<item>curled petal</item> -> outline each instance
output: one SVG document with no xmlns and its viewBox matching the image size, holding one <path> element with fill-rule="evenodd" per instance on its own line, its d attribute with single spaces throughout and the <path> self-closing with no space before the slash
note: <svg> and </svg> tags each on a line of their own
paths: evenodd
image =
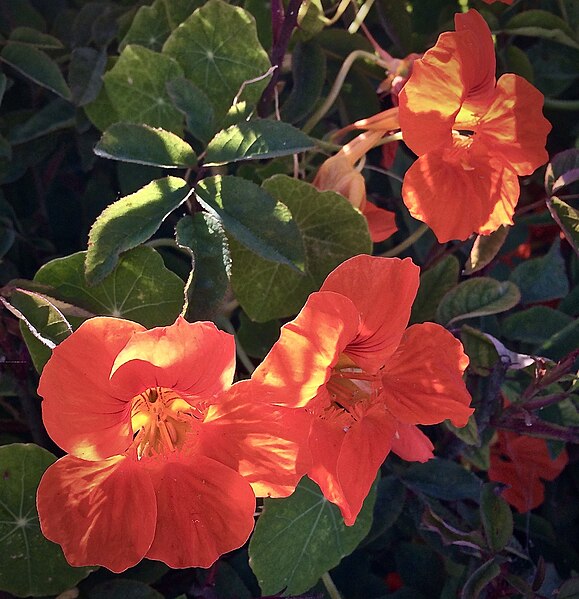
<svg viewBox="0 0 579 599">
<path fill-rule="evenodd" d="M 350 201 L 355 208 L 360 209 L 365 202 L 366 197 L 365 180 L 361 173 L 356 170 L 346 155 L 340 152 L 325 161 L 321 166 L 312 183 L 319 191 L 334 191 L 341 194 Z"/>
<path fill-rule="evenodd" d="M 378 243 L 387 239 L 395 233 L 398 229 L 395 219 L 395 214 L 389 211 L 376 206 L 371 201 L 366 201 L 363 206 L 362 212 L 367 221 L 371 238 L 374 243 Z"/>
<path fill-rule="evenodd" d="M 494 100 L 481 120 L 478 133 L 488 146 L 516 171 L 518 175 L 529 175 L 548 160 L 548 154 L 545 148 L 547 134 L 551 129 L 551 125 L 543 115 L 542 110 L 544 97 L 537 89 L 523 78 L 513 74 L 505 74 L 499 79 Z"/>
<path fill-rule="evenodd" d="M 401 423 L 397 423 L 397 427 L 392 442 L 392 452 L 407 461 L 425 462 L 434 457 L 433 452 L 434 447 L 430 439 L 415 426 Z"/>
<path fill-rule="evenodd" d="M 80 458 L 96 460 L 123 453 L 133 440 L 130 422 L 130 403 L 133 396 L 114 389 L 109 380 L 110 371 L 118 354 L 134 333 L 144 331 L 144 327 L 133 322 L 112 318 L 99 317 L 87 320 L 74 333 L 55 348 L 41 375 L 38 392 L 44 399 L 42 403 L 43 420 L 49 435 L 64 450 Z"/>
<path fill-rule="evenodd" d="M 410 167 L 405 176 L 402 191 L 403 200 L 413 217 L 427 223 L 441 243 L 454 239 L 466 240 L 472 233 L 489 234 L 503 225 L 513 224 L 512 218 L 519 195 L 518 177 L 508 164 L 484 151 L 477 152 L 473 141 L 473 151 L 457 148 L 451 150 L 439 149 L 422 156 Z"/>
<path fill-rule="evenodd" d="M 173 568 L 200 567 L 207 568 L 223 554 L 243 545 L 251 533 L 254 523 L 255 497 L 248 482 L 232 469 L 207 457 L 196 455 L 191 460 L 177 454 L 157 464 L 151 464 L 151 475 L 157 498 L 157 526 L 154 539 L 146 557 L 162 561 Z"/>
<path fill-rule="evenodd" d="M 304 407 L 317 395 L 318 391 L 328 380 L 332 369 L 344 349 L 357 334 L 359 322 L 359 316 L 355 306 L 349 299 L 337 293 L 323 291 L 311 294 L 297 317 L 282 327 L 280 337 L 266 357 L 252 375 L 252 381 L 263 386 L 259 393 L 259 399 L 273 404 L 291 407 Z"/>
<path fill-rule="evenodd" d="M 256 496 L 284 497 L 290 495 L 310 466 L 310 457 L 307 443 L 312 417 L 306 410 L 272 406 L 254 399 L 260 391 L 259 386 L 249 381 L 242 381 L 235 384 L 229 391 L 225 400 L 210 407 L 201 427 L 201 453 L 234 469 L 250 482 Z"/>
<path fill-rule="evenodd" d="M 190 400 L 211 398 L 222 392 L 231 385 L 235 368 L 235 349 L 233 336 L 217 329 L 212 322 L 199 322 L 189 323 L 180 316 L 173 325 L 135 333 L 117 357 L 112 368 L 111 381 L 116 387 L 133 397 L 148 388 L 159 386 L 176 390 Z"/>
<path fill-rule="evenodd" d="M 391 258 L 372 257 L 367 255 L 360 255 L 347 260 L 329 274 L 322 286 L 321 292 L 335 292 L 348 298 L 355 306 L 359 314 L 360 325 L 356 336 L 349 341 L 345 352 L 364 370 L 374 372 L 381 368 L 388 357 L 394 353 L 402 337 L 410 316 L 411 307 L 417 292 L 419 283 L 419 268 L 408 258 L 403 260 Z"/>
<path fill-rule="evenodd" d="M 313 424 L 310 439 L 313 465 L 308 474 L 320 487 L 325 497 L 339 507 L 346 525 L 353 526 L 380 467 L 390 451 L 394 428 L 392 420 L 379 405 L 366 412 L 364 416 L 345 430 L 335 422 L 319 419 Z"/>
<path fill-rule="evenodd" d="M 448 418 L 456 426 L 461 427 L 467 424 L 468 419 L 474 410 L 470 406 L 471 398 L 461 377 L 469 362 L 460 342 L 441 326 L 431 323 L 422 323 L 408 328 L 396 352 L 385 366 L 382 379 L 383 387 L 383 401 L 394 418 L 404 424 L 437 424 Z"/>
<path fill-rule="evenodd" d="M 106 460 L 88 462 L 72 456 L 65 456 L 49 467 L 42 478 L 37 493 L 37 505 L 42 532 L 49 539 L 61 545 L 66 558 L 72 566 L 102 565 L 116 573 L 123 571 L 139 562 L 146 554 L 153 541 L 157 511 L 154 489 L 148 474 L 130 457 L 118 456 Z"/>
</svg>

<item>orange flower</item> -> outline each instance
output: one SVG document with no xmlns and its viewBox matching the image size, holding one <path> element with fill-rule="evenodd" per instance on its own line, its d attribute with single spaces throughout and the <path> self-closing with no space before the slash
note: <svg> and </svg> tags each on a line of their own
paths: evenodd
<svg viewBox="0 0 579 599">
<path fill-rule="evenodd" d="M 510 432 L 498 431 L 498 442 L 491 447 L 491 465 L 488 471 L 488 475 L 491 480 L 509 485 L 503 492 L 503 497 L 521 513 L 526 512 L 539 506 L 544 500 L 544 487 L 541 479 L 551 481 L 558 477 L 568 462 L 568 455 L 564 449 L 554 460 L 550 457 L 546 441 L 542 439 L 520 435 Z"/>
<path fill-rule="evenodd" d="M 427 223 L 442 243 L 451 239 L 465 239 L 473 233 L 489 234 L 503 224 L 510 224 L 519 195 L 518 176 L 530 174 L 548 159 L 544 143 L 551 126 L 542 114 L 543 95 L 523 78 L 508 73 L 495 80 L 495 54 L 490 30 L 479 13 L 471 9 L 468 13 L 455 15 L 456 31 L 441 34 L 435 46 L 414 63 L 412 76 L 400 94 L 399 116 L 404 141 L 419 157 L 406 174 L 402 191 L 403 199 L 412 216 Z"/>
<path fill-rule="evenodd" d="M 329 190 L 338 192 L 349 200 L 352 205 L 363 213 L 367 221 L 372 241 L 377 242 L 385 240 L 397 231 L 394 214 L 375 205 L 367 200 L 364 177 L 355 167 L 356 163 L 377 143 L 382 136 L 381 132 L 370 132 L 361 134 L 345 146 L 335 155 L 326 160 L 321 166 L 313 182 L 314 186 L 321 191 Z"/>
<path fill-rule="evenodd" d="M 401 260 L 360 255 L 343 263 L 328 276 L 319 292 L 311 294 L 299 315 L 283 327 L 280 338 L 253 376 L 254 383 L 264 387 L 263 397 L 273 404 L 306 408 L 312 419 L 309 443 L 313 461 L 307 474 L 319 484 L 326 498 L 338 505 L 348 526 L 354 523 L 380 466 L 391 450 L 406 460 L 425 461 L 432 457 L 433 444 L 415 425 L 439 423 L 448 418 L 457 426 L 464 426 L 473 411 L 469 406 L 471 399 L 461 377 L 469 362 L 459 342 L 441 326 L 431 323 L 414 325 L 406 329 L 412 304 L 419 285 L 419 269 L 409 259 Z"/>
<path fill-rule="evenodd" d="M 102 565 L 118 573 L 147 557 L 164 562 L 175 568 L 211 565 L 221 554 L 241 546 L 252 532 L 255 498 L 249 478 L 263 491 L 276 495 L 289 494 L 303 472 L 296 473 L 296 458 L 301 432 L 294 413 L 290 422 L 281 422 L 280 409 L 275 412 L 260 406 L 261 424 L 246 431 L 255 416 L 255 405 L 247 400 L 246 386 L 230 387 L 235 367 L 234 337 L 218 330 L 212 323 L 198 322 L 191 324 L 180 318 L 172 326 L 148 330 L 133 322 L 104 317 L 88 320 L 72 335 L 56 347 L 41 376 L 39 388 L 45 425 L 53 440 L 69 454 L 48 468 L 39 485 L 37 503 L 42 531 L 46 537 L 60 544 L 71 565 Z M 284 463 L 277 464 L 270 453 L 279 451 Z M 270 442 L 262 445 L 266 426 Z M 248 479 L 239 474 L 242 466 Z M 281 438 L 272 438 L 278 429 Z"/>
</svg>

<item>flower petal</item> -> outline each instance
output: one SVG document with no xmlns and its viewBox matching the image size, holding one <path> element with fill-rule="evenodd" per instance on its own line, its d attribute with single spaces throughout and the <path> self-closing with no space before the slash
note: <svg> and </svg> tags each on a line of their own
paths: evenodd
<svg viewBox="0 0 579 599">
<path fill-rule="evenodd" d="M 390 451 L 394 428 L 392 420 L 379 405 L 369 410 L 359 421 L 353 423 L 346 431 L 335 422 L 319 419 L 313 424 L 310 439 L 313 465 L 307 475 L 320 486 L 325 498 L 339 506 L 346 525 L 353 525 L 361 509 L 379 468 Z"/>
<path fill-rule="evenodd" d="M 200 429 L 202 446 L 201 453 L 239 472 L 251 485 L 256 496 L 286 497 L 293 492 L 300 479 L 307 471 L 310 465 L 310 457 L 307 443 L 312 417 L 306 410 L 272 406 L 254 399 L 261 389 L 250 381 L 241 381 L 232 386 L 223 401 L 210 407 Z"/>
<path fill-rule="evenodd" d="M 316 396 L 319 388 L 327 382 L 332 368 L 337 362 L 340 355 L 346 346 L 356 335 L 359 323 L 358 313 L 353 303 L 347 298 L 336 293 L 326 292 L 315 292 L 310 295 L 304 306 L 296 318 L 282 327 L 280 337 L 268 354 L 252 375 L 252 381 L 264 387 L 258 395 L 261 399 L 272 404 L 294 407 L 303 407 Z"/>
<path fill-rule="evenodd" d="M 153 540 L 157 513 L 154 489 L 148 474 L 133 458 L 118 456 L 102 461 L 87 462 L 72 456 L 65 456 L 49 467 L 41 480 L 37 494 L 37 505 L 42 532 L 49 539 L 61 545 L 67 560 L 74 566 L 100 565 L 118 573 L 138 563 L 146 554 Z"/>
<path fill-rule="evenodd" d="M 499 79 L 494 100 L 481 120 L 477 134 L 484 138 L 486 144 L 520 175 L 528 175 L 548 161 L 548 154 L 545 148 L 547 134 L 551 129 L 551 125 L 543 115 L 542 110 L 544 97 L 537 89 L 523 78 L 513 74 L 505 74 Z"/>
<path fill-rule="evenodd" d="M 397 351 L 387 363 L 383 372 L 382 382 L 384 387 L 383 400 L 387 408 L 396 419 L 405 424 L 437 424 L 448 418 L 457 427 L 465 426 L 474 410 L 469 407 L 471 398 L 462 379 L 462 375 L 469 362 L 460 342 L 441 326 L 431 323 L 412 325 L 406 332 Z"/>
<path fill-rule="evenodd" d="M 177 454 L 153 467 L 151 474 L 157 497 L 157 526 L 155 537 L 146 557 L 164 562 L 172 568 L 200 567 L 207 568 L 223 554 L 243 545 L 251 533 L 254 523 L 255 497 L 248 482 L 232 469 L 204 456 L 195 455 L 190 458 Z"/>
<path fill-rule="evenodd" d="M 329 274 L 322 286 L 321 292 L 331 291 L 343 295 L 353 302 L 359 313 L 360 323 L 357 335 L 349 342 L 345 352 L 351 358 L 364 370 L 374 373 L 382 367 L 386 359 L 394 353 L 401 339 L 409 319 L 412 304 L 417 292 L 419 283 L 419 268 L 409 259 L 385 258 L 360 255 L 347 260 Z"/>
<path fill-rule="evenodd" d="M 348 157 L 343 152 L 339 152 L 325 161 L 320 167 L 312 183 L 314 187 L 320 191 L 334 191 L 344 196 L 355 208 L 360 209 L 365 202 L 366 196 L 365 180 L 361 173 L 356 170 Z"/>
<path fill-rule="evenodd" d="M 173 389 L 182 393 L 185 399 L 208 399 L 224 391 L 231 384 L 235 368 L 235 346 L 233 336 L 217 329 L 212 322 L 199 322 L 189 323 L 180 316 L 173 325 L 135 333 L 115 360 L 111 375 L 112 383 L 133 397 L 148 388 L 159 386 Z"/>
<path fill-rule="evenodd" d="M 367 221 L 371 238 L 374 243 L 378 243 L 387 239 L 395 233 L 398 229 L 395 218 L 395 213 L 381 208 L 369 201 L 366 201 L 363 207 L 362 212 Z"/>
<path fill-rule="evenodd" d="M 456 148 L 452 150 L 438 149 L 422 156 L 410 167 L 405 176 L 402 191 L 403 200 L 413 217 L 426 223 L 434 232 L 440 243 L 455 239 L 466 240 L 472 233 L 489 234 L 504 224 L 512 224 L 512 216 L 519 197 L 519 185 L 517 175 L 505 162 L 486 153 L 484 148 L 477 152 Z"/>
<path fill-rule="evenodd" d="M 130 408 L 131 394 L 124 394 L 112 386 L 109 380 L 110 372 L 117 355 L 135 332 L 143 331 L 144 327 L 133 322 L 112 318 L 101 317 L 87 320 L 71 335 L 55 348 L 41 375 L 38 392 L 44 399 L 42 403 L 43 420 L 49 435 L 64 450 L 80 458 L 96 460 L 123 453 L 133 440 L 130 422 Z"/>
<path fill-rule="evenodd" d="M 434 457 L 433 452 L 434 447 L 430 439 L 415 426 L 401 423 L 397 423 L 397 428 L 392 441 L 392 452 L 396 454 L 401 458 L 407 461 L 425 462 Z"/>
</svg>

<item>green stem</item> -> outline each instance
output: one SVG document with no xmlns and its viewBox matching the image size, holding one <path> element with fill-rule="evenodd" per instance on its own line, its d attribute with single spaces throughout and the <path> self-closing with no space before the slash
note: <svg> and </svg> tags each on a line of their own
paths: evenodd
<svg viewBox="0 0 579 599">
<path fill-rule="evenodd" d="M 571 100 L 557 99 L 545 97 L 544 102 L 545 107 L 557 110 L 570 111 L 579 111 L 579 100 Z"/>
<path fill-rule="evenodd" d="M 382 63 L 380 57 L 362 50 L 356 50 L 349 54 L 342 65 L 328 96 L 320 108 L 311 116 L 302 129 L 305 133 L 309 133 L 325 115 L 334 103 L 342 87 L 346 77 L 349 71 L 357 59 L 364 58 L 378 64 Z"/>
<path fill-rule="evenodd" d="M 411 246 L 421 237 L 426 233 L 429 229 L 428 225 L 422 224 L 407 238 L 402 242 L 390 250 L 389 250 L 380 255 L 386 257 L 393 257 L 397 256 L 402 252 Z"/>
<path fill-rule="evenodd" d="M 340 594 L 331 577 L 328 571 L 322 575 L 322 580 L 331 599 L 342 599 Z"/>
</svg>

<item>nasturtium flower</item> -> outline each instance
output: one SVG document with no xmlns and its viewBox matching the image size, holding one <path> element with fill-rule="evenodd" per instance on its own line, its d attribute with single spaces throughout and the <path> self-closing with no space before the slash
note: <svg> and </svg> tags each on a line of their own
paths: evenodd
<svg viewBox="0 0 579 599">
<path fill-rule="evenodd" d="M 565 449 L 558 454 L 556 458 L 551 457 L 546 441 L 541 439 L 506 431 L 498 431 L 498 438 L 496 443 L 491 446 L 490 463 L 488 475 L 491 480 L 506 484 L 507 488 L 502 493 L 504 499 L 522 513 L 529 511 L 541 505 L 544 500 L 544 486 L 543 481 L 551 481 L 558 477 L 568 463 L 568 455 Z"/>
<path fill-rule="evenodd" d="M 37 503 L 41 528 L 47 538 L 60 544 L 71 565 L 102 565 L 118 573 L 146 558 L 159 560 L 175 568 L 211 565 L 220 555 L 244 544 L 254 525 L 255 496 L 252 483 L 266 495 L 281 496 L 292 492 L 303 472 L 296 471 L 297 455 L 303 435 L 297 411 L 285 422 L 282 408 L 269 409 L 261 403 L 257 425 L 255 404 L 246 391 L 246 385 L 231 387 L 235 366 L 234 338 L 207 322 L 188 323 L 180 317 L 172 326 L 147 330 L 137 323 L 101 316 L 84 322 L 73 334 L 56 347 L 41 376 L 39 389 L 45 426 L 52 439 L 69 454 L 49 467 L 38 486 Z M 279 462 L 270 454 L 279 452 Z"/>
<path fill-rule="evenodd" d="M 319 291 L 311 294 L 297 317 L 283 327 L 279 339 L 251 378 L 254 384 L 262 386 L 261 398 L 273 404 L 306 409 L 312 420 L 309 441 L 312 463 L 307 475 L 318 483 L 326 498 L 338 505 L 347 525 L 354 523 L 380 466 L 391 450 L 406 460 L 423 462 L 433 457 L 433 444 L 415 425 L 432 425 L 448 419 L 458 427 L 465 426 L 473 410 L 462 376 L 469 362 L 460 342 L 441 326 L 433 323 L 415 324 L 406 329 L 419 282 L 419 268 L 409 259 L 384 258 L 359 255 L 341 264 L 327 278 Z"/>
<path fill-rule="evenodd" d="M 405 175 L 402 193 L 403 199 L 412 216 L 427 223 L 442 243 L 452 239 L 465 239 L 473 233 L 489 234 L 503 225 L 510 225 L 520 192 L 518 176 L 530 174 L 549 159 L 545 149 L 545 138 L 551 127 L 542 114 L 543 96 L 535 87 L 518 75 L 506 74 L 495 80 L 496 61 L 491 33 L 481 14 L 472 9 L 455 17 L 456 31 L 441 33 L 435 46 L 424 54 L 423 58 L 415 61 L 412 75 L 400 94 L 399 115 L 404 142 L 419 157 Z"/>
<path fill-rule="evenodd" d="M 385 240 L 397 231 L 394 213 L 378 207 L 367 199 L 365 181 L 363 176 L 356 168 L 356 164 L 379 140 L 382 136 L 382 132 L 368 132 L 360 135 L 347 144 L 336 154 L 325 161 L 320 167 L 313 182 L 314 186 L 321 191 L 333 190 L 347 198 L 354 207 L 361 211 L 367 221 L 372 241 L 377 242 Z"/>
</svg>

